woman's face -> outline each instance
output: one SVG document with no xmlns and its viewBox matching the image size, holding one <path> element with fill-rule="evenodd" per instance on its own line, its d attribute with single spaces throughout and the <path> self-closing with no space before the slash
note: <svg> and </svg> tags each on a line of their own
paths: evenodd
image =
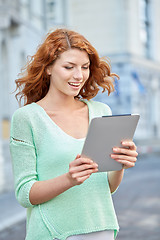
<svg viewBox="0 0 160 240">
<path fill-rule="evenodd" d="M 73 48 L 62 53 L 56 61 L 52 65 L 48 67 L 47 72 L 50 76 L 50 89 L 59 93 L 64 94 L 68 96 L 72 96 L 74 97 L 78 95 L 85 82 L 86 82 L 89 77 L 90 72 L 89 68 L 90 62 L 89 57 L 86 51 L 81 50 Z"/>
</svg>

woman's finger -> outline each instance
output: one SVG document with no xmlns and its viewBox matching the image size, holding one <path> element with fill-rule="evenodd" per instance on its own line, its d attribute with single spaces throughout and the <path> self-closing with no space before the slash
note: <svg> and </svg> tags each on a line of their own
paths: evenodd
<svg viewBox="0 0 160 240">
<path fill-rule="evenodd" d="M 95 163 L 91 164 L 84 164 L 73 166 L 70 170 L 71 173 L 74 173 L 84 171 L 88 169 L 94 169 L 98 167 L 99 166 Z"/>
<path fill-rule="evenodd" d="M 74 161 L 73 160 L 70 164 L 73 166 L 77 166 L 83 164 L 93 164 L 93 161 L 91 159 L 82 157 L 78 157 L 78 154 Z"/>
<path fill-rule="evenodd" d="M 123 168 L 125 169 L 130 168 L 135 166 L 136 161 L 132 161 L 122 160 L 116 159 L 114 160 L 122 164 Z"/>
<path fill-rule="evenodd" d="M 121 142 L 122 146 L 124 146 L 130 149 L 131 150 L 135 150 L 135 152 L 137 148 L 134 142 L 132 141 L 123 141 Z"/>
<path fill-rule="evenodd" d="M 122 165 L 124 170 L 125 169 L 131 168 L 135 166 L 135 162 L 123 161 Z"/>
<path fill-rule="evenodd" d="M 111 154 L 111 157 L 116 160 L 123 161 L 123 160 L 131 162 L 135 162 L 138 160 L 136 159 L 138 158 L 124 155 L 117 155 Z"/>
<path fill-rule="evenodd" d="M 79 179 L 79 178 L 87 176 L 92 174 L 93 173 L 97 172 L 98 170 L 98 168 L 94 168 L 96 169 L 88 169 L 84 171 L 73 173 L 72 176 L 73 179 Z"/>
<path fill-rule="evenodd" d="M 77 179 L 77 185 L 80 185 L 81 184 L 90 177 L 90 175 L 86 175 L 88 176 L 80 177 Z"/>
<path fill-rule="evenodd" d="M 117 148 L 113 148 L 113 152 L 119 154 L 123 154 L 124 155 L 136 157 L 138 156 L 138 153 L 134 150 L 132 150 L 124 148 L 116 147 Z"/>
</svg>

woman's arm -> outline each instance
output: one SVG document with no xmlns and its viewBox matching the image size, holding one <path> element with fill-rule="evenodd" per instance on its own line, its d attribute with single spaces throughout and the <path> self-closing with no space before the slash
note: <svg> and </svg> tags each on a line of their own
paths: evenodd
<svg viewBox="0 0 160 240">
<path fill-rule="evenodd" d="M 79 155 L 77 155 L 76 159 L 70 163 L 69 168 L 69 172 L 55 178 L 48 180 L 35 182 L 31 188 L 29 195 L 29 198 L 32 205 L 35 205 L 43 203 L 50 200 L 74 186 L 82 184 L 85 180 L 89 178 L 91 174 L 98 171 L 97 166 L 97 164 L 92 161 L 93 160 L 87 158 L 83 158 Z"/>
<path fill-rule="evenodd" d="M 108 175 L 108 179 L 110 187 L 111 193 L 113 193 L 117 188 L 120 184 L 123 178 L 124 173 L 124 169 L 127 169 L 135 166 L 135 163 L 137 159 L 138 154 L 136 151 L 136 147 L 133 141 L 124 141 L 123 143 L 122 141 L 122 146 L 121 148 L 115 147 L 114 146 L 113 151 L 115 153 L 111 154 L 111 156 L 114 160 L 122 164 L 123 164 L 123 169 L 122 169 L 118 171 L 109 172 Z"/>
<path fill-rule="evenodd" d="M 108 173 L 108 179 L 111 193 L 112 193 L 117 189 L 121 182 L 123 178 L 124 173 L 124 169 L 122 169 L 118 171 L 112 171 Z"/>
</svg>

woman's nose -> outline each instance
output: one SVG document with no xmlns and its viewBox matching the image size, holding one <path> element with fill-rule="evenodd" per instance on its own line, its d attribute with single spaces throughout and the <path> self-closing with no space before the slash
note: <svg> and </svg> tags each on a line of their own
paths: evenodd
<svg viewBox="0 0 160 240">
<path fill-rule="evenodd" d="M 84 78 L 83 77 L 82 70 L 80 69 L 76 69 L 74 73 L 74 79 L 80 80 Z"/>
</svg>

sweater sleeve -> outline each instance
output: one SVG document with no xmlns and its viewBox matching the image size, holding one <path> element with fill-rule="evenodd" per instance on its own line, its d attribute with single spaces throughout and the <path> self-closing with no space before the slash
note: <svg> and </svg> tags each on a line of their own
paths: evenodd
<svg viewBox="0 0 160 240">
<path fill-rule="evenodd" d="M 101 102 L 99 103 L 100 107 L 101 111 L 102 111 L 101 115 L 104 116 L 111 116 L 112 114 L 111 108 L 106 104 Z"/>
<path fill-rule="evenodd" d="M 91 101 L 89 101 L 91 105 L 94 112 L 93 115 L 93 117 L 97 117 L 106 116 L 112 115 L 112 112 L 110 107 L 106 104 L 101 102 L 95 101 L 89 100 Z"/>
<path fill-rule="evenodd" d="M 11 124 L 10 145 L 10 150 L 12 162 L 14 179 L 15 193 L 16 197 L 18 201 L 22 206 L 27 208 L 33 206 L 30 201 L 29 198 L 29 193 L 32 186 L 37 180 L 36 161 L 36 152 L 33 140 L 32 127 L 26 112 L 21 109 L 18 109 L 14 114 L 12 118 Z"/>
</svg>

